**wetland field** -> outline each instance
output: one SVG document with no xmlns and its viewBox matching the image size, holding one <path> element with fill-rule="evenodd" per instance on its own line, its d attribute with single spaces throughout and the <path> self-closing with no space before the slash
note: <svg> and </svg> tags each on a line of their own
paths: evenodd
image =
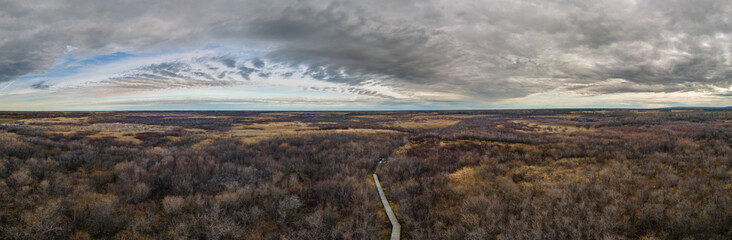
<svg viewBox="0 0 732 240">
<path fill-rule="evenodd" d="M 401 239 L 731 239 L 732 231 L 732 111 L 723 109 L 705 110 L 627 110 L 557 109 L 547 110 L 343 112 L 238 112 L 234 111 L 172 112 L 0 112 L 0 239 L 387 239 L 392 229 L 371 176 L 377 173 L 391 208 L 401 224 Z"/>
</svg>

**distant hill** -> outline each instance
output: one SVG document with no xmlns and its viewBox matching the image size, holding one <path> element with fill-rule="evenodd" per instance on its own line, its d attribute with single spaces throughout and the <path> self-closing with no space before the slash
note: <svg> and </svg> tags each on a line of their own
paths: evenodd
<svg viewBox="0 0 732 240">
<path fill-rule="evenodd" d="M 720 107 L 707 107 L 699 106 L 697 107 L 672 107 L 662 108 L 658 108 L 658 110 L 705 110 L 720 109 L 718 110 L 727 109 L 732 109 L 732 106 Z"/>
</svg>

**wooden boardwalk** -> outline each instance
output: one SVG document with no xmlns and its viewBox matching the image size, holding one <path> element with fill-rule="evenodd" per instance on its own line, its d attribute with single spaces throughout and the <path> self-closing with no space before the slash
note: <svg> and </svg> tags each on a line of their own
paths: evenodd
<svg viewBox="0 0 732 240">
<path fill-rule="evenodd" d="M 378 177 L 375 171 L 373 177 L 376 186 L 378 191 L 379 196 L 383 205 L 390 222 L 392 226 L 392 230 L 390 238 L 392 240 L 399 240 L 400 238 L 401 225 L 399 223 L 387 199 L 386 198 Z M 380 161 L 376 169 L 381 165 L 382 161 Z"/>
</svg>

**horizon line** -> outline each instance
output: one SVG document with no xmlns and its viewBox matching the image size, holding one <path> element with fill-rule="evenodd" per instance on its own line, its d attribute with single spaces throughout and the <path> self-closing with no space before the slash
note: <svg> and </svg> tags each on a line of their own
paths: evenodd
<svg viewBox="0 0 732 240">
<path fill-rule="evenodd" d="M 550 107 L 544 108 L 498 108 L 466 109 L 376 109 L 360 110 L 356 109 L 316 110 L 237 110 L 233 109 L 225 110 L 197 110 L 193 109 L 185 110 L 165 110 L 161 109 L 155 110 L 0 110 L 0 113 L 19 112 L 40 112 L 38 113 L 45 112 L 414 112 L 437 111 L 506 111 L 529 110 L 709 110 L 732 109 L 732 106 L 715 107 L 703 106 L 694 106 L 692 107 L 687 106 L 683 107 L 672 107 L 650 108 L 634 108 L 612 107 L 601 107 L 597 108 L 589 107 L 560 107 L 554 108 Z"/>
</svg>

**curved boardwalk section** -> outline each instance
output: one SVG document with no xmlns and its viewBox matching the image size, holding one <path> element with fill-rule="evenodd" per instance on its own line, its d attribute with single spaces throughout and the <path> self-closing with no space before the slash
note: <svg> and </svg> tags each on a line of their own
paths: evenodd
<svg viewBox="0 0 732 240">
<path fill-rule="evenodd" d="M 387 215 L 392 225 L 392 230 L 390 238 L 392 240 L 396 240 L 400 239 L 400 233 L 401 227 L 386 198 L 383 190 L 377 175 L 374 172 L 373 176 L 381 201 L 385 209 Z"/>
</svg>

